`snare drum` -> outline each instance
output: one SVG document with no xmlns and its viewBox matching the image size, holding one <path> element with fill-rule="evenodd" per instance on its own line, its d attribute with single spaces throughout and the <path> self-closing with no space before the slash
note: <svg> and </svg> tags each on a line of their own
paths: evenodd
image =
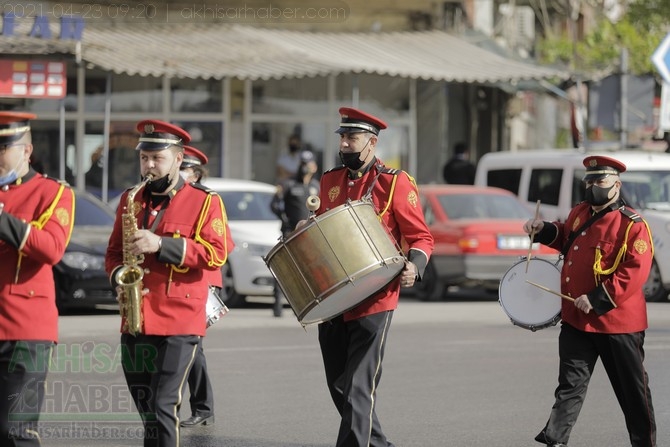
<svg viewBox="0 0 670 447">
<path fill-rule="evenodd" d="M 368 201 L 350 201 L 319 216 L 311 218 L 309 223 L 292 233 L 270 250 L 265 261 L 302 325 L 327 321 L 353 308 L 391 282 L 403 270 L 405 257 L 375 213 L 373 204 Z"/>
<path fill-rule="evenodd" d="M 557 324 L 560 320 L 561 298 L 526 282 L 528 280 L 546 287 L 554 291 L 560 292 L 560 271 L 557 265 L 546 260 L 538 258 L 531 258 L 526 274 L 527 259 L 525 258 L 512 266 L 501 279 L 499 287 L 499 301 L 504 311 L 511 320 L 513 324 L 532 331 L 543 329 Z"/>
<path fill-rule="evenodd" d="M 216 289 L 212 287 L 208 287 L 209 290 L 206 305 L 206 315 L 207 327 L 209 327 L 215 323 L 228 313 L 229 309 L 227 307 L 223 302 L 216 291 Z"/>
</svg>

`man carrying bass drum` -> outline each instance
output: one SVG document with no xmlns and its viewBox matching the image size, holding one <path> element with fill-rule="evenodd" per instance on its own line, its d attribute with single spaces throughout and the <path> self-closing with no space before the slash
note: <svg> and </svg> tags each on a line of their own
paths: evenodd
<svg viewBox="0 0 670 447">
<path fill-rule="evenodd" d="M 325 370 L 327 385 L 334 403 L 341 417 L 336 447 L 361 446 L 381 447 L 394 446 L 385 437 L 375 412 L 376 392 L 381 376 L 384 350 L 393 313 L 398 303 L 400 287 L 411 287 L 422 275 L 433 249 L 433 238 L 425 223 L 415 180 L 404 171 L 388 168 L 374 155 L 380 131 L 388 126 L 382 120 L 359 110 L 344 107 L 340 110 L 341 122 L 336 132 L 340 135 L 340 157 L 343 165 L 324 173 L 320 183 L 320 205 L 316 212 L 317 217 L 349 201 L 357 201 L 369 195 L 380 218 L 398 245 L 404 240 L 408 246 L 407 261 L 400 275 L 381 290 L 361 301 L 357 307 L 319 325 L 319 339 Z"/>
</svg>

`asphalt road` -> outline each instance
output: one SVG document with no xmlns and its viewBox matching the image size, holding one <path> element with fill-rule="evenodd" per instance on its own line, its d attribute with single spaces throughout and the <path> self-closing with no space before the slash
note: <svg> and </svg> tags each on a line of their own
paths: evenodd
<svg viewBox="0 0 670 447">
<path fill-rule="evenodd" d="M 395 315 L 388 342 L 383 376 L 378 394 L 378 413 L 386 434 L 397 447 L 505 447 L 540 446 L 532 439 L 544 424 L 551 408 L 557 373 L 557 326 L 533 332 L 512 325 L 496 301 L 487 300 L 422 303 L 404 299 Z M 301 327 L 288 308 L 283 318 L 273 318 L 268 307 L 235 309 L 210 329 L 204 347 L 216 396 L 216 425 L 182 430 L 182 446 L 279 447 L 325 447 L 334 445 L 339 419 L 326 390 L 315 326 Z M 43 446 L 141 446 L 141 425 L 129 398 L 118 359 L 118 314 L 61 316 L 60 355 L 50 373 L 42 430 Z M 570 447 L 629 447 L 623 417 L 601 366 L 597 366 L 582 413 L 572 435 Z M 650 326 L 646 340 L 647 365 L 657 418 L 659 447 L 670 443 L 670 303 L 649 304 Z M 181 413 L 188 416 L 190 412 L 186 395 Z"/>
</svg>

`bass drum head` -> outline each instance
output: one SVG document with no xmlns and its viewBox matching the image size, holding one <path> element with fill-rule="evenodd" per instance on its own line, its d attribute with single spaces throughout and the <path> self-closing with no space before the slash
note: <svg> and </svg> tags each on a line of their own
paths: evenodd
<svg viewBox="0 0 670 447">
<path fill-rule="evenodd" d="M 561 298 L 526 282 L 530 281 L 548 288 L 554 291 L 560 292 L 560 271 L 556 265 L 543 259 L 531 258 L 526 274 L 527 259 L 520 261 L 511 267 L 502 278 L 499 287 L 499 302 L 505 312 L 514 324 L 526 329 L 534 331 L 555 325 L 560 321 Z"/>
</svg>

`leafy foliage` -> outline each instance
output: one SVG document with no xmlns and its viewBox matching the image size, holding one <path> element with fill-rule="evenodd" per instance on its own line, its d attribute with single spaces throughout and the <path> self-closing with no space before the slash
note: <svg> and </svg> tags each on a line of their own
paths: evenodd
<svg viewBox="0 0 670 447">
<path fill-rule="evenodd" d="M 616 71 L 620 64 L 621 48 L 628 48 L 629 73 L 639 75 L 657 72 L 651 61 L 651 56 L 670 29 L 670 0 L 636 0 L 629 5 L 625 14 L 617 21 L 610 20 L 605 14 L 601 14 L 595 25 L 582 40 L 574 42 L 571 36 L 567 34 L 546 37 L 538 42 L 538 56 L 542 62 L 552 64 L 564 64 L 576 71 L 584 72 L 600 70 Z"/>
</svg>

